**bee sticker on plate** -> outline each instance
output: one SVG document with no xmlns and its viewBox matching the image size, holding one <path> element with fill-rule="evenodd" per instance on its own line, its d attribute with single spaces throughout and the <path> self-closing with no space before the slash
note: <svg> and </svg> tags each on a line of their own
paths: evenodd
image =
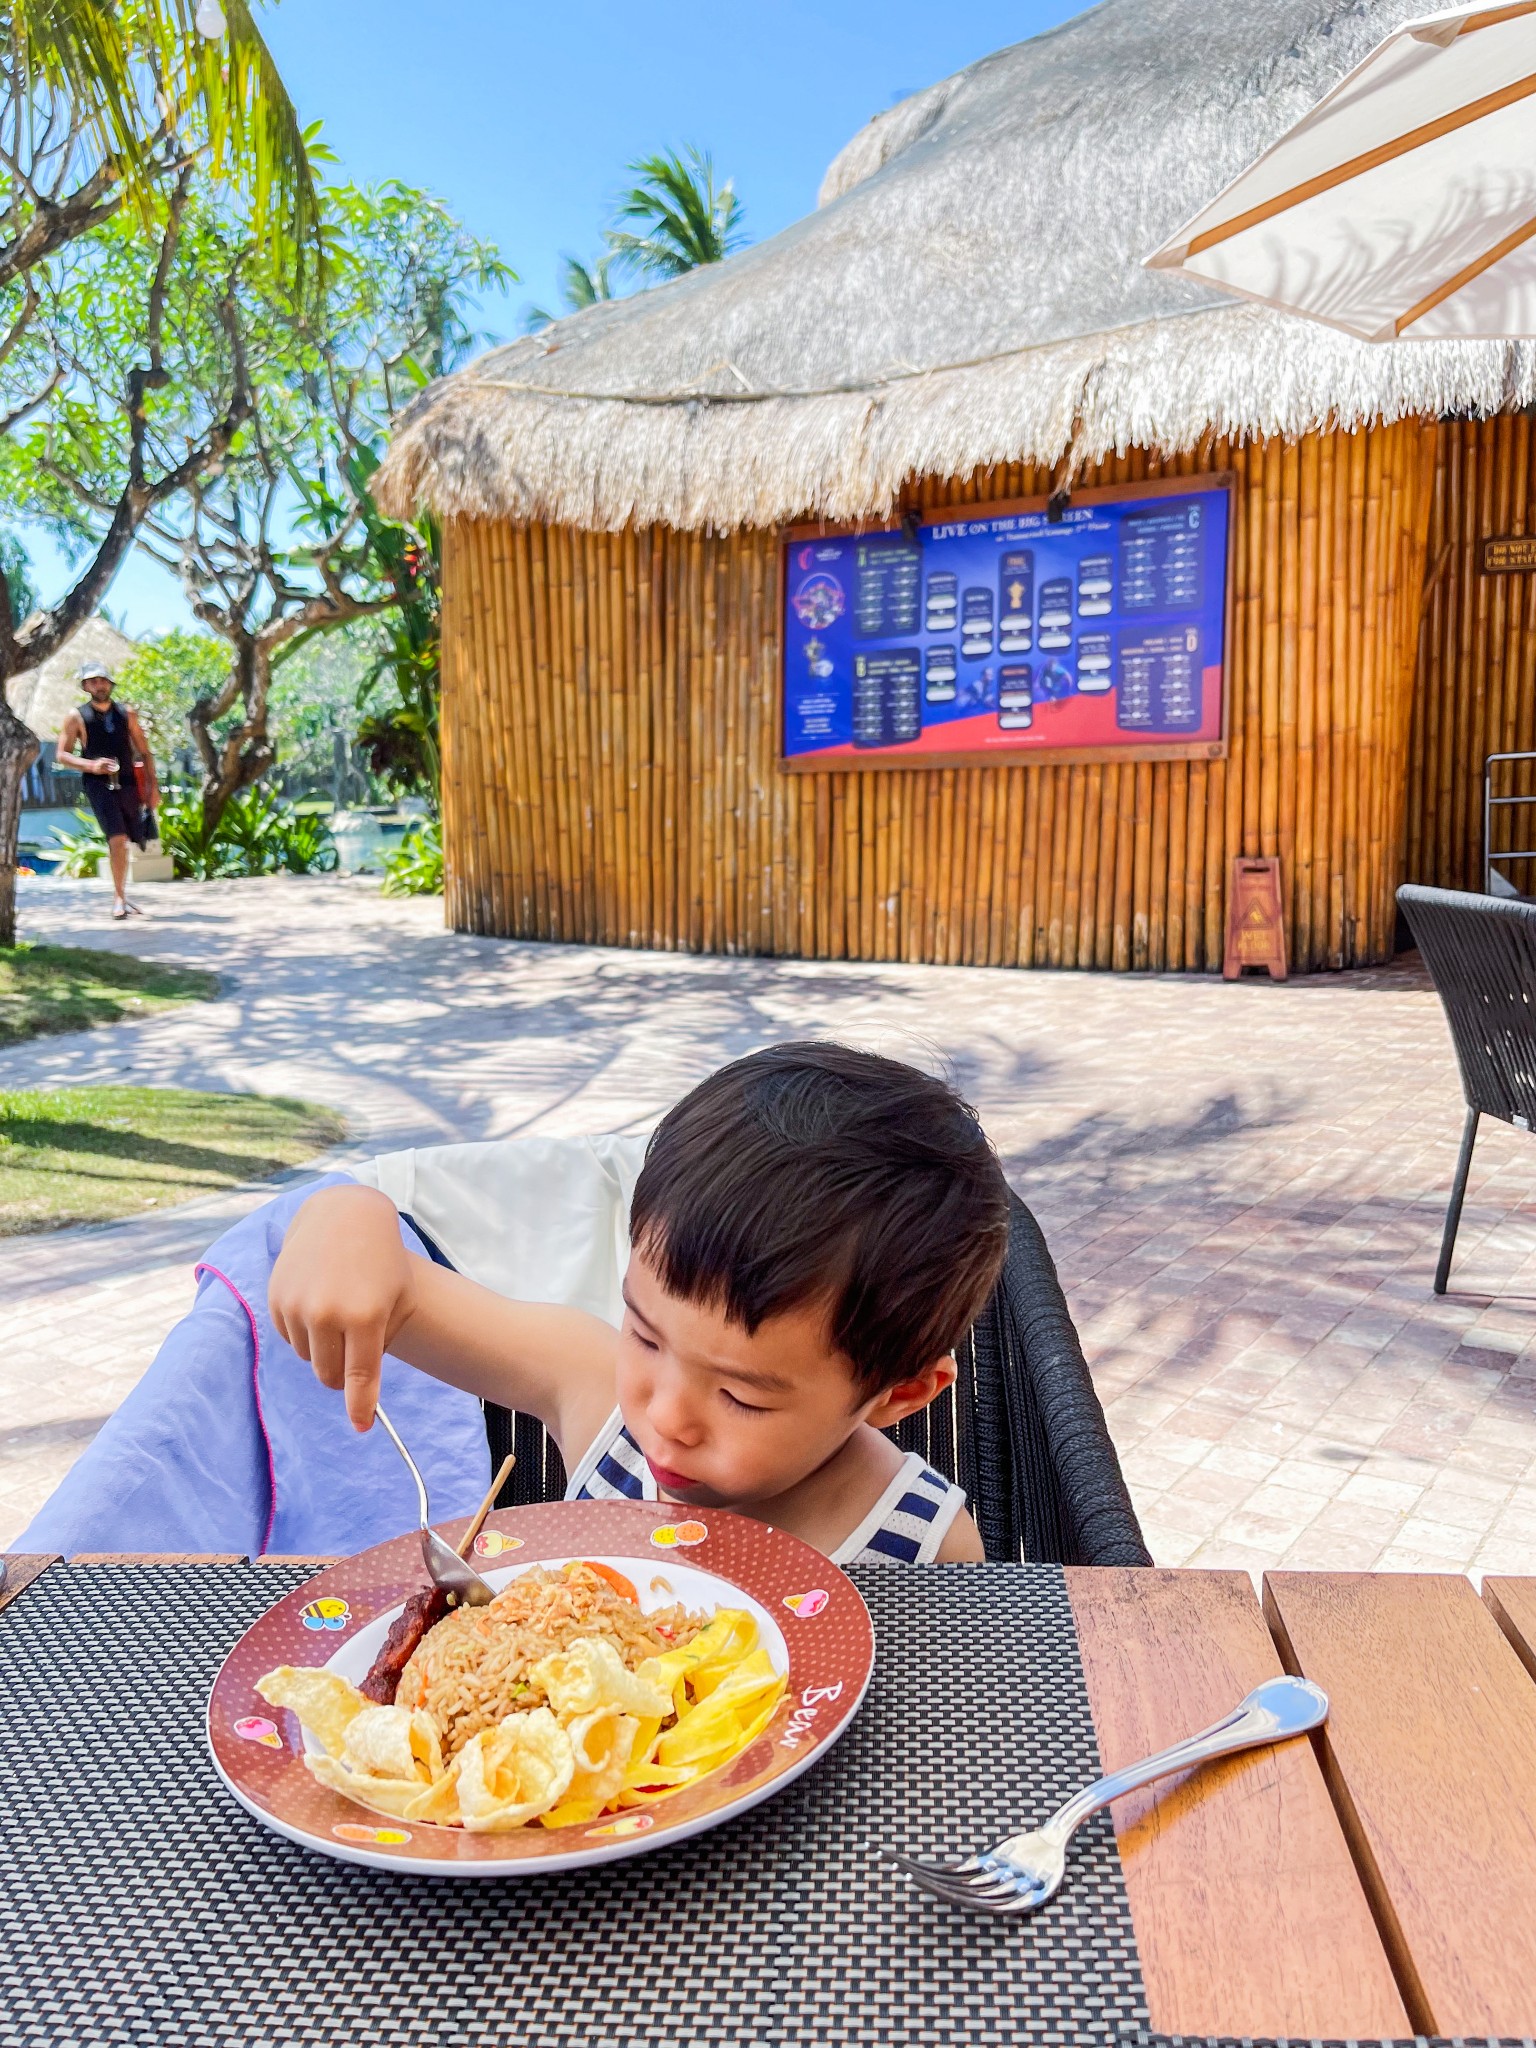
<svg viewBox="0 0 1536 2048">
<path fill-rule="evenodd" d="M 301 1611 L 301 1619 L 305 1628 L 312 1631 L 344 1631 L 350 1617 L 349 1605 L 345 1600 L 334 1596 L 324 1596 L 309 1603 Z"/>
<path fill-rule="evenodd" d="M 340 1840 L 382 1846 L 394 1846 L 408 1843 L 412 1838 L 410 1831 L 396 1827 L 376 1827 L 350 1823 L 335 1824 L 332 1830 L 333 1835 Z"/>
<path fill-rule="evenodd" d="M 587 1838 L 622 1837 L 634 1836 L 651 1828 L 655 1824 L 653 1815 L 645 1813 L 628 1813 L 620 1816 L 610 1823 L 586 1830 Z"/>
<path fill-rule="evenodd" d="M 478 1556 L 493 1557 L 524 1547 L 524 1540 L 493 1529 L 481 1530 L 474 1540 L 473 1549 Z"/>
<path fill-rule="evenodd" d="M 708 1533 L 706 1525 L 694 1520 L 689 1520 L 673 1524 L 663 1525 L 653 1530 L 650 1540 L 657 1547 L 692 1547 L 706 1540 Z"/>
<path fill-rule="evenodd" d="M 237 1737 L 279 1750 L 284 1746 L 281 1734 L 273 1722 L 265 1717 L 251 1716 L 238 1719 L 232 1724 Z"/>
<path fill-rule="evenodd" d="M 782 1605 L 801 1619 L 813 1618 L 823 1612 L 829 1602 L 829 1594 L 823 1589 L 818 1588 L 784 1596 Z"/>
</svg>

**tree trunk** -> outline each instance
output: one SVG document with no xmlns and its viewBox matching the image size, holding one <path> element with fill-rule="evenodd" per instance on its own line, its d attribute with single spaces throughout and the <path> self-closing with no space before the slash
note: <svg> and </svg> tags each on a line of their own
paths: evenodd
<svg viewBox="0 0 1536 2048">
<path fill-rule="evenodd" d="M 40 753 L 39 740 L 11 709 L 5 695 L 4 681 L 0 678 L 0 948 L 14 947 L 16 940 L 15 903 L 16 864 L 23 782 L 27 772 Z"/>
<path fill-rule="evenodd" d="M 270 651 L 255 637 L 234 645 L 235 662 L 230 681 L 215 699 L 199 700 L 187 715 L 204 772 L 201 789 L 204 835 L 211 841 L 228 802 L 240 791 L 258 781 L 277 756 L 267 732 L 267 712 L 271 678 Z M 216 743 L 208 727 L 238 698 L 244 706 L 245 718 L 222 742 Z"/>
</svg>

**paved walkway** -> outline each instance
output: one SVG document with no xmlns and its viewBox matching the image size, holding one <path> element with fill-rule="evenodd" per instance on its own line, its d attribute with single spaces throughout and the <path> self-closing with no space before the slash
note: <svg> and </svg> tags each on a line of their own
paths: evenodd
<svg viewBox="0 0 1536 2048">
<path fill-rule="evenodd" d="M 221 969 L 225 998 L 104 1033 L 44 1040 L 0 1056 L 0 1086 L 47 1085 L 94 1070 L 146 1082 L 289 1092 L 336 1105 L 352 1120 L 352 1153 L 459 1138 L 639 1127 L 721 1060 L 785 1036 L 835 1035 L 949 1066 L 975 1103 L 1056 1252 L 1153 1551 L 1161 1563 L 1536 1570 L 1536 1214 L 1528 1200 L 1536 1154 L 1528 1136 L 1494 1124 L 1480 1141 L 1451 1296 L 1436 1302 L 1428 1286 L 1461 1120 L 1459 1089 L 1437 1003 L 1415 966 L 1289 984 L 716 959 L 504 943 L 443 933 L 436 902 L 386 902 L 367 883 L 279 880 L 146 889 L 143 924 L 111 926 L 97 884 L 23 883 L 24 935 L 119 947 Z M 255 1191 L 116 1227 L 0 1243 L 0 1543 L 13 1536 L 139 1374 L 190 1295 L 190 1260 Z"/>
</svg>

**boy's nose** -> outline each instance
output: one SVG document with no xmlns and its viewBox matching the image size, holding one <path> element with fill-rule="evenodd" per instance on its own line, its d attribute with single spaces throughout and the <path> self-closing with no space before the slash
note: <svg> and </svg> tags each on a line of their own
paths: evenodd
<svg viewBox="0 0 1536 2048">
<path fill-rule="evenodd" d="M 685 1446 L 698 1442 L 700 1434 L 692 1403 L 683 1389 L 658 1385 L 653 1392 L 650 1408 L 651 1425 L 670 1442 Z"/>
</svg>

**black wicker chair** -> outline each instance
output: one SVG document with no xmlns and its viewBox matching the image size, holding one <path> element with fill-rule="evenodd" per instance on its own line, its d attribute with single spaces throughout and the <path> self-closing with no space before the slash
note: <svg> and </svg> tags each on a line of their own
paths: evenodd
<svg viewBox="0 0 1536 2048">
<path fill-rule="evenodd" d="M 891 1432 L 901 1449 L 916 1451 L 964 1488 L 989 1560 L 1144 1566 L 1151 1563 L 1053 1262 L 1038 1225 L 1027 1207 L 1014 1195 L 1008 1253 L 998 1287 L 958 1353 L 959 1374 L 953 1390 Z M 518 1462 L 498 1505 L 519 1505 L 560 1498 L 567 1480 L 558 1452 L 537 1420 L 487 1404 L 487 1430 L 493 1464 L 513 1450 Z"/>
<path fill-rule="evenodd" d="M 1458 1162 L 1447 1211 L 1434 1283 L 1435 1293 L 1445 1294 L 1479 1122 L 1485 1113 L 1526 1131 L 1536 1128 L 1536 904 L 1414 885 L 1403 885 L 1396 897 L 1444 1008 L 1458 1060 L 1467 1108 Z"/>
</svg>

